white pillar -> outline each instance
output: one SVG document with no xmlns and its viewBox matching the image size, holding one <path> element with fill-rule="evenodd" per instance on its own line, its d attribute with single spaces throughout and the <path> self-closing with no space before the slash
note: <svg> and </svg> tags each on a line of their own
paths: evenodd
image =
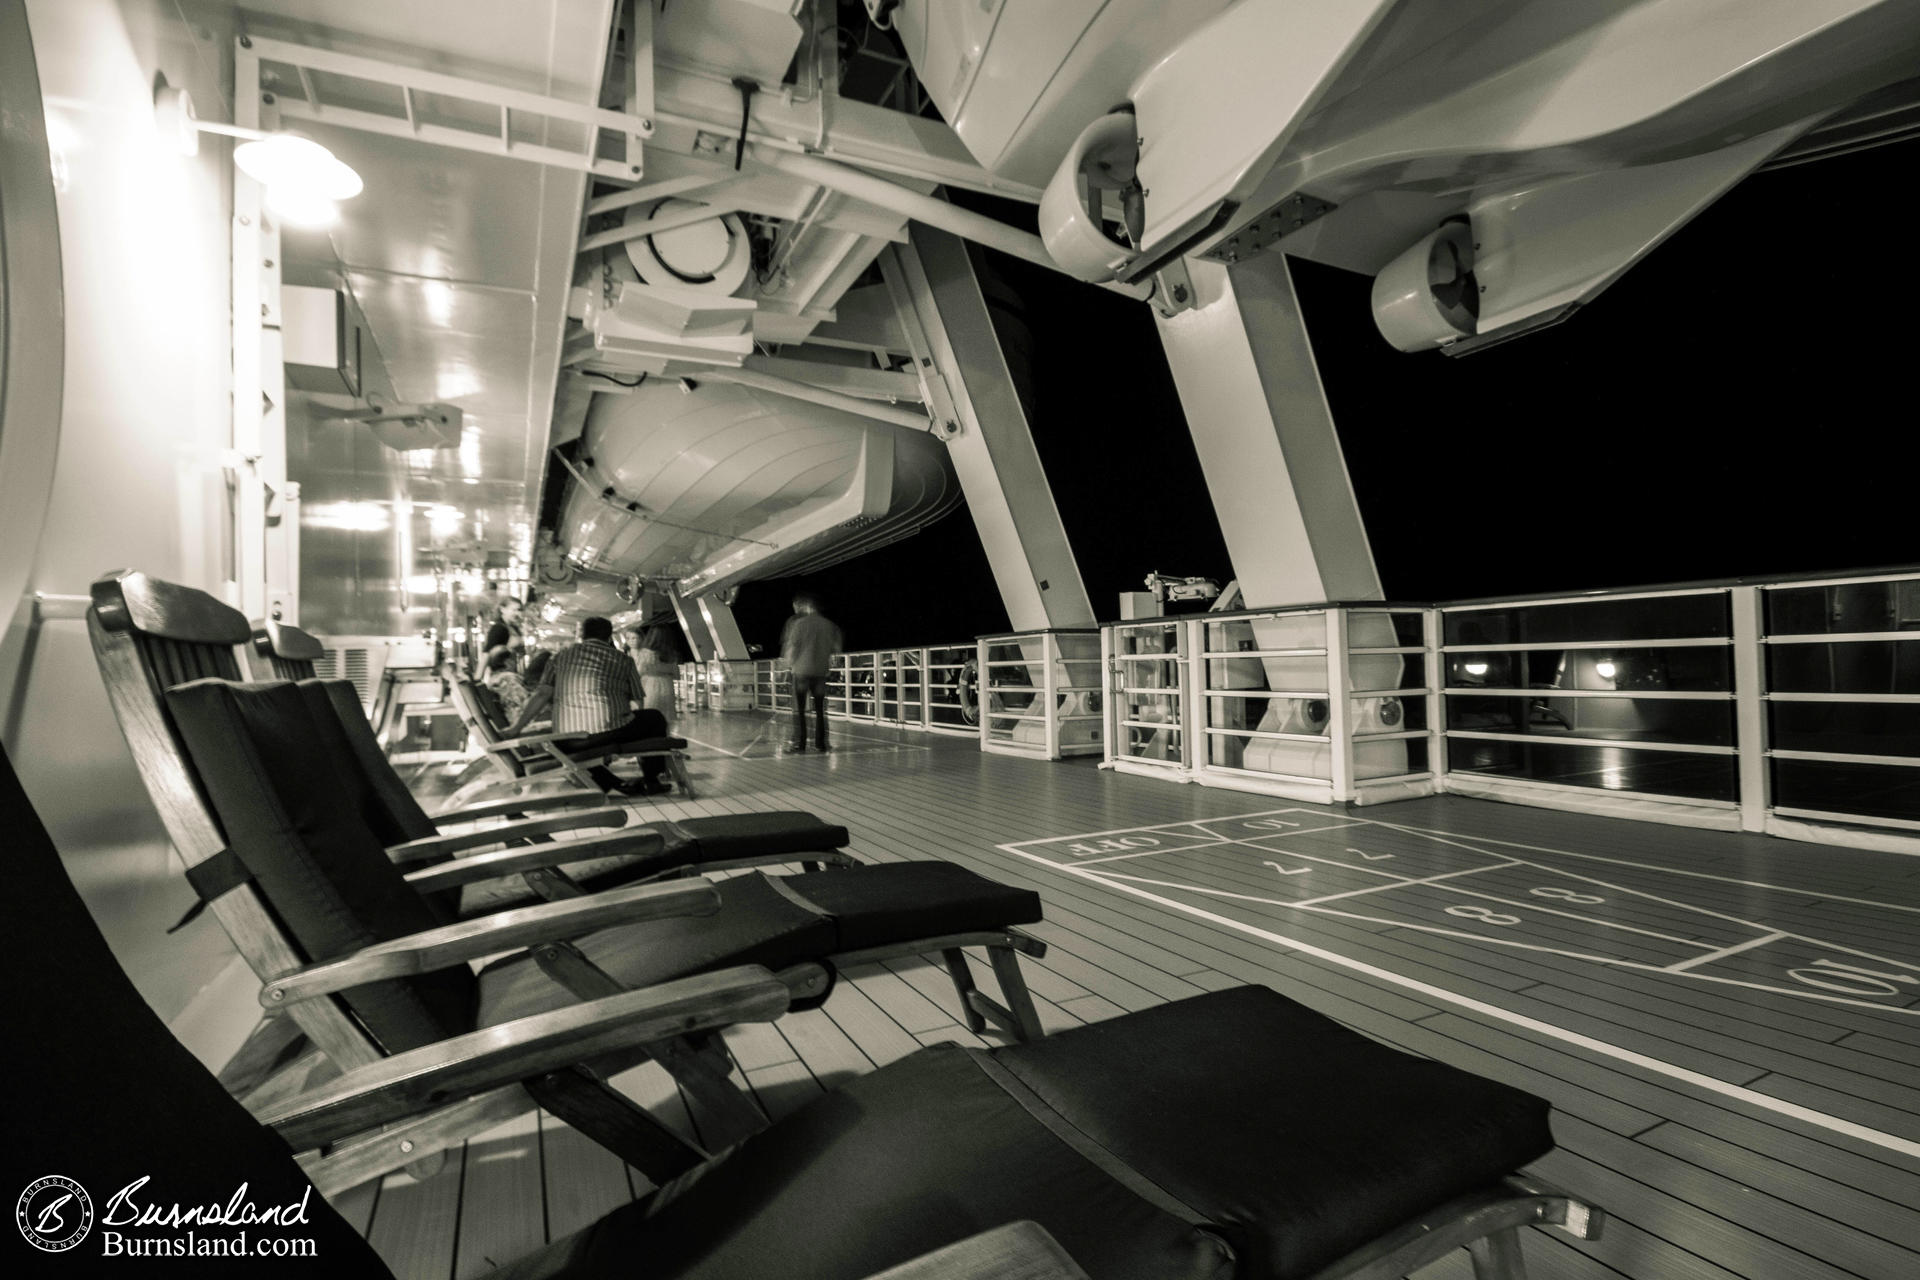
<svg viewBox="0 0 1920 1280">
<path fill-rule="evenodd" d="M 714 656 L 721 660 L 742 661 L 749 659 L 748 648 L 731 610 L 730 606 L 710 596 L 702 596 L 695 602 L 715 652 Z"/>
<path fill-rule="evenodd" d="M 1194 308 L 1156 321 L 1247 608 L 1384 598 L 1284 256 L 1269 252 L 1232 268 L 1196 259 L 1187 261 L 1195 296 Z"/>
<path fill-rule="evenodd" d="M 714 641 L 696 601 L 686 600 L 676 592 L 670 596 L 676 614 L 693 655 L 695 661 L 703 663 L 711 661 L 716 657 Z"/>
<path fill-rule="evenodd" d="M 1093 626 L 1096 620 L 969 258 L 966 243 L 953 235 L 915 224 L 908 245 L 885 250 L 879 260 L 923 385 L 924 401 L 937 431 L 944 436 L 1013 630 Z"/>
</svg>

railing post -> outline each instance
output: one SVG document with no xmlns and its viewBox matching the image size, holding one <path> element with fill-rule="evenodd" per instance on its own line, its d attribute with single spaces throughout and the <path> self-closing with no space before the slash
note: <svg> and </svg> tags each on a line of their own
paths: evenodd
<svg viewBox="0 0 1920 1280">
<path fill-rule="evenodd" d="M 1196 774 L 1201 773 L 1211 761 L 1211 742 L 1205 733 L 1211 712 L 1210 700 L 1206 696 L 1209 679 L 1206 663 L 1206 622 L 1204 616 L 1182 622 L 1187 644 L 1188 693 L 1183 711 L 1183 727 L 1189 747 L 1188 768 Z"/>
<path fill-rule="evenodd" d="M 1119 741 L 1119 719 L 1116 710 L 1121 682 L 1118 677 L 1117 663 L 1114 656 L 1116 629 L 1111 625 L 1104 625 L 1099 629 L 1102 712 L 1102 721 L 1104 732 L 1102 756 L 1103 764 L 1110 765 L 1119 757 L 1116 745 Z"/>
<path fill-rule="evenodd" d="M 1764 651 L 1761 589 L 1754 586 L 1737 586 L 1730 589 L 1733 652 L 1739 809 L 1742 831 L 1764 831 L 1770 806 L 1770 781 L 1767 756 L 1767 731 L 1763 657 Z"/>
<path fill-rule="evenodd" d="M 1330 607 L 1325 611 L 1327 679 L 1329 705 L 1327 731 L 1330 741 L 1330 778 L 1333 802 L 1339 803 L 1353 800 L 1353 753 L 1347 644 L 1348 618 L 1344 608 Z"/>
<path fill-rule="evenodd" d="M 1444 685 L 1445 668 L 1441 651 L 1444 636 L 1442 611 L 1436 607 L 1424 611 L 1423 635 L 1428 732 L 1428 762 L 1436 791 L 1446 791 L 1446 751 Z"/>
<path fill-rule="evenodd" d="M 990 649 L 985 640 L 975 640 L 975 656 L 978 685 L 976 708 L 978 723 L 978 735 L 980 750 L 986 753 L 990 739 L 992 692 L 991 668 L 987 665 Z M 964 671 L 957 677 L 964 682 Z"/>
<path fill-rule="evenodd" d="M 1056 664 L 1062 660 L 1057 635 L 1049 630 L 1042 637 L 1043 667 L 1043 701 L 1045 720 L 1047 758 L 1054 761 L 1063 757 L 1060 728 L 1062 722 L 1058 705 L 1058 681 L 1056 677 Z"/>
</svg>

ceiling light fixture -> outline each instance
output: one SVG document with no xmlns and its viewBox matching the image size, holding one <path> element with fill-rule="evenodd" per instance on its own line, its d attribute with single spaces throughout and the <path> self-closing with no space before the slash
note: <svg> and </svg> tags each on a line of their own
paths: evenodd
<svg viewBox="0 0 1920 1280">
<path fill-rule="evenodd" d="M 292 133 L 274 133 L 199 119 L 187 90 L 167 84 L 162 77 L 154 90 L 157 133 L 183 155 L 197 155 L 199 133 L 213 133 L 241 139 L 232 156 L 238 169 L 264 186 L 266 207 L 286 222 L 309 227 L 324 227 L 338 219 L 338 202 L 359 195 L 364 185 L 358 173 L 318 142 Z"/>
</svg>

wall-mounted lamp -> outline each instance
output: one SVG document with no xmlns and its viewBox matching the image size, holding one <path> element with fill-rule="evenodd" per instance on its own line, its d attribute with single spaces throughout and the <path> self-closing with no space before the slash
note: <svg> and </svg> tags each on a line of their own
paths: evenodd
<svg viewBox="0 0 1920 1280">
<path fill-rule="evenodd" d="M 307 227 L 325 227 L 338 219 L 338 201 L 353 198 L 364 189 L 359 174 L 319 143 L 292 133 L 273 133 L 198 119 L 189 92 L 159 79 L 155 92 L 156 126 L 160 136 L 184 155 L 197 155 L 199 134 L 205 132 L 242 139 L 232 155 L 239 170 L 264 185 L 266 207 L 285 221 Z"/>
</svg>

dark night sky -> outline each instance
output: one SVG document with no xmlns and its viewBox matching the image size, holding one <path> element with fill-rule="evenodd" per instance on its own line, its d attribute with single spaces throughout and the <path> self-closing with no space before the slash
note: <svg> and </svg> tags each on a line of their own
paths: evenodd
<svg viewBox="0 0 1920 1280">
<path fill-rule="evenodd" d="M 1920 562 L 1913 498 L 1920 449 L 1910 385 L 1920 272 L 1902 180 L 1920 161 L 1920 142 L 1751 177 L 1697 217 L 1566 324 L 1463 358 L 1395 352 L 1373 328 L 1368 277 L 1295 260 L 1293 273 L 1388 598 L 1432 600 Z M 1022 300 L 1034 350 L 1033 432 L 1097 614 L 1108 619 L 1149 570 L 1227 579 L 1232 574 L 1148 308 L 1020 262 L 990 254 L 993 268 Z M 772 645 L 794 589 L 817 590 L 855 649 L 964 639 L 1008 625 L 971 522 L 963 510 L 918 536 L 816 575 L 747 585 L 736 610 L 748 641 Z M 986 205 L 998 216 L 1031 224 L 1032 210 Z"/>
</svg>

